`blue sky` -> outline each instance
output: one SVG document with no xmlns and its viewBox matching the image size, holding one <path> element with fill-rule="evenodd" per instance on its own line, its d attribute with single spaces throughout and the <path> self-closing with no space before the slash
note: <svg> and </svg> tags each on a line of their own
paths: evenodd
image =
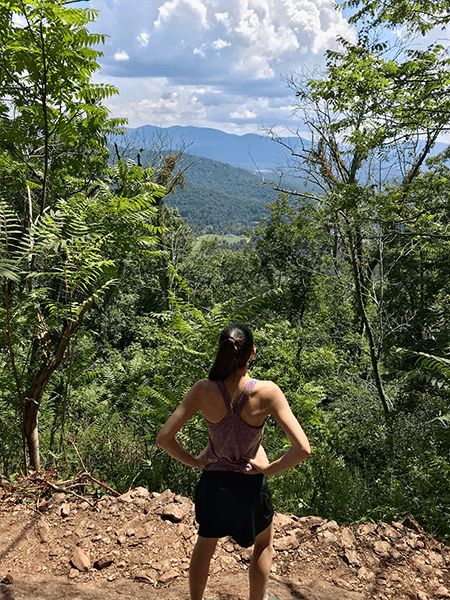
<svg viewBox="0 0 450 600">
<path fill-rule="evenodd" d="M 101 13 L 92 30 L 109 35 L 103 48 L 102 71 L 95 79 L 118 86 L 121 95 L 106 101 L 112 115 L 126 117 L 131 127 L 150 124 L 165 128 L 174 125 L 210 127 L 237 134 L 254 133 L 265 127 L 296 129 L 297 123 L 292 114 L 293 94 L 282 78 L 304 69 L 314 70 L 323 66 L 325 50 L 336 47 L 336 35 L 354 40 L 354 32 L 340 12 L 335 10 L 333 0 L 91 0 L 90 5 Z"/>
</svg>

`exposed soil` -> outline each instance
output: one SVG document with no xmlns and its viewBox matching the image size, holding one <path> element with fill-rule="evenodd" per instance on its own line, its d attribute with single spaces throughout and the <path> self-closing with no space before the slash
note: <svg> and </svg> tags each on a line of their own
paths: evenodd
<svg viewBox="0 0 450 600">
<path fill-rule="evenodd" d="M 118 497 L 106 495 L 101 498 L 81 497 L 55 492 L 55 483 L 47 473 L 47 482 L 43 476 L 25 479 L 14 487 L 0 480 L 0 600 L 134 600 L 188 600 L 188 571 L 190 556 L 196 540 L 196 529 L 192 502 L 167 490 L 162 494 L 152 493 L 141 487 Z M 275 554 L 268 588 L 269 596 L 277 596 L 282 600 L 426 600 L 450 598 L 450 548 L 427 535 L 412 517 L 400 523 L 360 524 L 344 527 L 315 516 L 299 518 L 291 515 L 277 514 L 275 518 Z M 217 600 L 244 600 L 248 599 L 247 574 L 251 550 L 241 548 L 228 538 L 220 540 L 212 564 L 205 597 Z"/>
</svg>

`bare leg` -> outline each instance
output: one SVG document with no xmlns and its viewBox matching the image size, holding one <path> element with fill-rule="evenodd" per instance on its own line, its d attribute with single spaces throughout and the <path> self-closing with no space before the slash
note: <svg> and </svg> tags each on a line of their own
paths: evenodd
<svg viewBox="0 0 450 600">
<path fill-rule="evenodd" d="M 250 600 L 263 600 L 266 589 L 271 567 L 273 552 L 273 522 L 267 528 L 256 537 L 254 548 L 249 571 L 250 595 Z"/>
<path fill-rule="evenodd" d="M 189 574 L 189 579 L 191 600 L 202 600 L 204 591 L 208 577 L 210 561 L 214 553 L 218 538 L 206 538 L 199 536 L 191 558 Z"/>
</svg>

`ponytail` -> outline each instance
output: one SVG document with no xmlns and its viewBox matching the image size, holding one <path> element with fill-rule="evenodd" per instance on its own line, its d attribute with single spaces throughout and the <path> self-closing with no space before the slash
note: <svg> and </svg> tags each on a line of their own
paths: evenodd
<svg viewBox="0 0 450 600">
<path fill-rule="evenodd" d="M 227 326 L 222 332 L 219 341 L 219 346 L 214 363 L 211 368 L 208 376 L 210 380 L 223 380 L 238 369 L 246 365 L 250 357 L 253 350 L 253 336 L 250 330 L 241 323 L 237 322 Z"/>
</svg>

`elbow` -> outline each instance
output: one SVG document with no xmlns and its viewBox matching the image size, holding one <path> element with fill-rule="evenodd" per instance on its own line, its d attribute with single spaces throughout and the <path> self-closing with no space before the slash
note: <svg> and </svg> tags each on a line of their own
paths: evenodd
<svg viewBox="0 0 450 600">
<path fill-rule="evenodd" d="M 160 448 L 164 450 L 166 449 L 167 445 L 167 441 L 168 441 L 165 435 L 160 432 L 157 437 L 156 440 L 156 445 Z"/>
<path fill-rule="evenodd" d="M 300 457 L 300 462 L 307 459 L 311 454 L 311 448 L 309 444 L 309 443 L 305 444 L 297 445 L 297 449 L 301 458 Z"/>
</svg>

